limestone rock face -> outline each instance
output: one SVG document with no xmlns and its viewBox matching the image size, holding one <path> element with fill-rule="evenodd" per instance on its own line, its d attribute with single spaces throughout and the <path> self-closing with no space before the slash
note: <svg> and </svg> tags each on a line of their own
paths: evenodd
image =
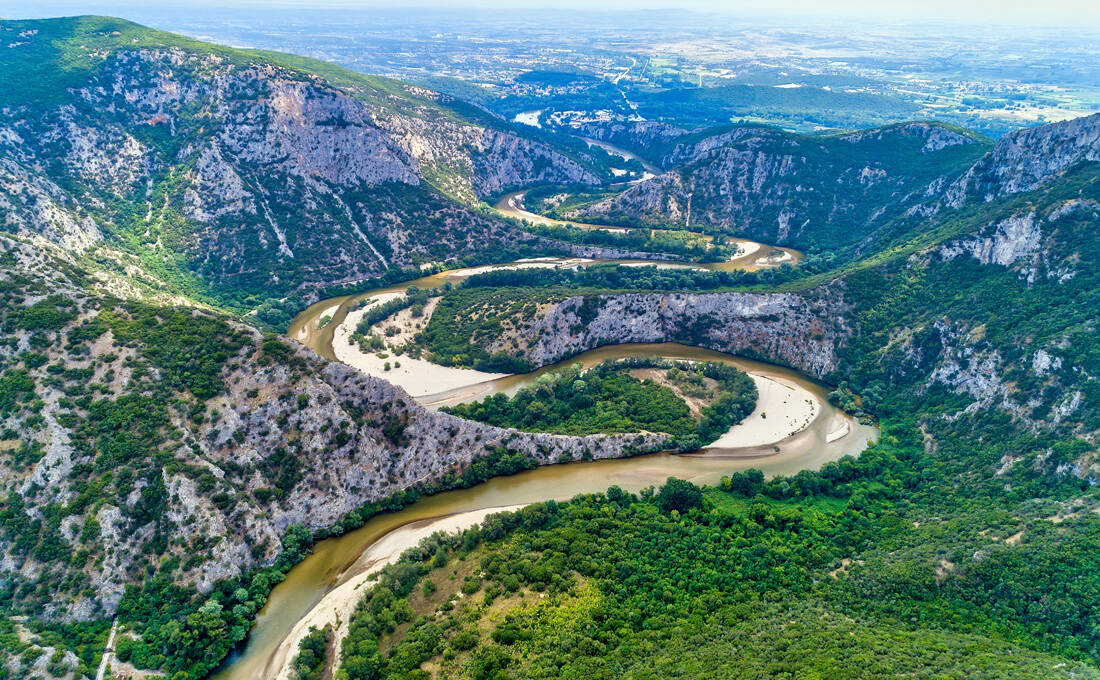
<svg viewBox="0 0 1100 680">
<path fill-rule="evenodd" d="M 637 184 L 619 194 L 576 210 L 576 218 L 630 219 L 677 226 L 706 225 L 782 246 L 809 242 L 825 246 L 855 246 L 918 203 L 943 192 L 944 167 L 959 166 L 945 175 L 953 179 L 986 147 L 978 138 L 932 123 L 911 123 L 833 137 L 802 137 L 767 128 L 740 126 L 721 133 L 700 138 L 689 136 L 666 152 L 659 163 L 669 171 Z"/>
<path fill-rule="evenodd" d="M 955 208 L 970 200 L 989 202 L 997 198 L 1035 189 L 1079 163 L 1100 161 L 1100 113 L 1088 116 L 1005 134 L 992 151 L 976 163 L 949 188 L 945 196 L 945 204 Z"/>
<path fill-rule="evenodd" d="M 688 130 L 664 122 L 642 120 L 638 121 L 595 123 L 585 123 L 574 131 L 580 136 L 606 142 L 630 150 L 636 151 L 640 156 L 662 163 L 666 148 L 677 139 L 688 134 Z"/>
<path fill-rule="evenodd" d="M 57 594 L 42 615 L 51 618 L 96 618 L 115 611 L 127 585 L 142 580 L 152 545 L 157 558 L 178 557 L 177 578 L 205 592 L 221 580 L 276 560 L 286 528 L 297 523 L 316 530 L 334 526 L 368 502 L 381 500 L 406 490 L 453 480 L 473 462 L 491 455 L 523 456 L 537 465 L 628 456 L 668 448 L 665 434 L 562 436 L 499 428 L 426 409 L 394 385 L 341 364 L 329 363 L 292 341 L 285 341 L 288 355 L 278 362 L 263 354 L 261 334 L 240 323 L 225 321 L 242 336 L 243 346 L 226 357 L 218 377 L 222 392 L 202 401 L 182 391 L 175 400 L 155 388 L 165 377 L 141 343 L 119 339 L 110 329 L 77 348 L 57 339 L 126 308 L 114 298 L 100 296 L 85 286 L 74 259 L 54 243 L 0 235 L 0 256 L 16 269 L 0 268 L 0 283 L 35 282 L 34 295 L 17 295 L 10 304 L 15 311 L 46 299 L 62 301 L 71 317 L 41 351 L 46 363 L 25 366 L 34 394 L 20 397 L 21 402 L 42 401 L 34 414 L 0 412 L 6 454 L 11 443 L 32 454 L 6 455 L 0 463 L 0 483 L 19 498 L 18 510 L 32 523 L 61 507 L 71 508 L 52 532 L 56 552 L 87 552 L 92 558 L 72 561 L 49 559 L 18 545 L 19 534 L 0 533 L 0 573 L 6 578 L 59 582 L 72 575 L 90 586 Z M 163 400 L 163 437 L 155 460 L 121 458 L 87 430 L 96 404 L 146 397 Z M 0 364 L 15 367 L 41 332 L 12 328 L 9 342 L 0 346 Z M 100 492 L 92 505 L 78 503 L 92 473 L 102 473 L 107 464 L 117 486 Z M 125 449 L 133 422 L 128 414 L 112 424 L 124 437 L 118 448 Z M 199 318 L 207 313 L 184 306 L 185 313 Z M 56 365 L 72 373 L 57 377 Z"/>
<path fill-rule="evenodd" d="M 546 243 L 474 208 L 478 200 L 503 189 L 545 182 L 592 184 L 602 180 L 590 168 L 539 141 L 521 137 L 485 118 L 465 117 L 448 108 L 450 99 L 436 93 L 395 83 L 376 86 L 356 81 L 342 89 L 316 76 L 267 62 L 179 48 L 137 48 L 111 53 L 71 95 L 72 104 L 15 110 L 0 123 L 0 218 L 10 228 L 36 233 L 72 249 L 85 250 L 104 239 L 120 239 L 154 257 L 179 262 L 185 277 L 197 277 L 216 290 L 282 294 L 376 276 L 391 267 L 446 261 L 492 248 L 513 248 Z"/>
<path fill-rule="evenodd" d="M 1063 223 L 1100 220 L 1100 204 L 1091 200 L 1071 199 L 1056 204 L 1042 212 L 1026 209 L 991 222 L 975 233 L 944 243 L 936 249 L 938 255 L 947 261 L 964 256 L 972 257 L 982 264 L 1003 266 L 1015 271 L 1030 285 L 1039 277 L 1043 276 L 1063 283 L 1073 278 L 1077 273 L 1078 257 L 1074 254 L 1061 252 L 1051 235 Z"/>
<path fill-rule="evenodd" d="M 538 366 L 551 363 L 604 344 L 619 343 L 682 342 L 725 352 L 760 358 L 794 367 L 819 377 L 837 370 L 837 347 L 852 333 L 845 319 L 846 308 L 840 285 L 810 295 L 736 293 L 614 294 L 585 297 L 576 295 L 548 307 L 514 334 L 535 339 L 524 349 L 524 356 Z M 490 350 L 505 350 L 511 344 L 511 337 L 501 336 Z"/>
</svg>

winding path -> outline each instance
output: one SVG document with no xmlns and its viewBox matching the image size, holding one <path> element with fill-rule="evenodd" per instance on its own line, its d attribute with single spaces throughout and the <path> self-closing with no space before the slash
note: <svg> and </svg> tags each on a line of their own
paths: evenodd
<svg viewBox="0 0 1100 680">
<path fill-rule="evenodd" d="M 612 484 L 634 492 L 674 476 L 700 483 L 716 483 L 723 474 L 755 467 L 770 475 L 792 474 L 850 454 L 856 455 L 879 435 L 877 429 L 854 421 L 827 402 L 827 389 L 799 372 L 695 348 L 666 343 L 656 345 L 610 346 L 587 352 L 570 360 L 599 362 L 609 353 L 641 351 L 671 358 L 718 360 L 736 365 L 765 381 L 777 397 L 770 404 L 804 400 L 813 408 L 802 408 L 803 415 L 788 431 L 746 444 L 748 432 L 731 432 L 731 440 L 693 455 L 658 454 L 542 467 L 509 477 L 496 478 L 474 487 L 427 496 L 401 511 L 376 516 L 356 531 L 323 541 L 274 588 L 251 633 L 246 647 L 222 668 L 215 680 L 282 680 L 290 677 L 291 662 L 299 643 L 310 627 L 333 623 L 338 632 L 347 625 L 360 593 L 376 571 L 435 530 L 456 531 L 481 521 L 487 514 L 545 500 L 565 500 L 579 493 L 603 491 Z M 479 268 L 439 273 L 386 289 L 325 300 L 312 305 L 293 321 L 287 334 L 331 360 L 350 360 L 335 353 L 333 340 L 348 319 L 350 308 L 367 297 L 403 292 L 410 284 L 422 289 L 438 287 L 477 273 Z M 712 264 L 674 263 L 680 266 L 719 269 L 745 268 L 754 251 L 765 246 L 795 264 L 803 254 L 743 240 L 752 250 L 731 262 Z M 554 366 L 522 376 L 493 376 L 476 391 L 511 391 Z M 587 266 L 593 259 L 557 263 L 544 259 L 494 265 L 500 267 L 543 266 Z M 502 204 L 516 216 L 546 219 L 523 210 L 521 192 L 504 197 Z M 475 396 L 450 394 L 419 395 L 418 402 L 432 405 Z M 616 261 L 622 264 L 658 264 L 651 261 Z M 113 647 L 114 627 L 104 662 Z M 332 317 L 323 327 L 318 323 L 322 316 Z"/>
</svg>

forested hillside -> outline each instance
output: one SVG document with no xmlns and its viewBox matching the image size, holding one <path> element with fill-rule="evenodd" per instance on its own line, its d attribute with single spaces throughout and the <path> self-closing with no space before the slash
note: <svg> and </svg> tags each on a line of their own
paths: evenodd
<svg viewBox="0 0 1100 680">
<path fill-rule="evenodd" d="M 820 290 L 802 290 L 810 279 L 786 285 L 795 292 L 759 295 L 777 307 L 749 304 L 735 293 L 601 292 L 590 288 L 604 280 L 619 289 L 662 290 L 674 285 L 713 288 L 716 276 L 621 270 L 540 277 L 518 274 L 487 276 L 470 290 L 500 311 L 501 327 L 521 337 L 538 327 L 539 341 L 516 352 L 530 358 L 542 347 L 585 348 L 608 342 L 680 340 L 721 349 L 747 341 L 745 352 L 792 364 L 774 340 L 800 338 L 797 310 L 819 310 L 822 297 L 842 323 L 825 338 L 836 362 L 819 364 L 817 372 L 841 387 L 833 397 L 878 415 L 884 436 L 863 454 L 786 478 L 740 473 L 707 490 L 676 480 L 636 496 L 618 490 L 496 517 L 456 539 L 429 541 L 386 574 L 365 597 L 339 654 L 347 678 L 399 678 L 418 669 L 431 677 L 487 678 L 618 677 L 846 677 L 1097 678 L 1100 656 L 1091 622 L 1100 608 L 1095 570 L 1100 547 L 1097 447 L 1100 419 L 1100 352 L 1095 341 L 1100 263 L 1092 246 L 1100 219 L 1097 163 L 1058 164 L 1035 158 L 1053 169 L 1038 181 L 1016 182 L 1008 169 L 991 172 L 1012 190 L 936 211 L 937 232 L 860 262 Z M 590 290 L 577 298 L 560 298 L 538 313 L 511 302 L 559 292 L 568 281 Z M 441 317 L 453 345 L 480 327 L 458 314 Z M 712 315 L 742 305 L 742 324 Z M 508 347 L 510 332 L 495 341 Z"/>
<path fill-rule="evenodd" d="M 484 275 L 444 298 L 423 335 L 427 347 L 446 357 L 468 360 L 464 347 L 505 352 L 536 366 L 608 343 L 677 341 L 755 357 L 803 369 L 833 383 L 849 383 L 874 410 L 893 400 L 901 411 L 908 398 L 937 404 L 950 413 L 989 407 L 1000 409 L 1032 427 L 1068 426 L 1088 434 L 1098 430 L 1100 357 L 1094 342 L 1100 266 L 1090 245 L 1100 221 L 1100 174 L 1092 164 L 1072 168 L 1039 188 L 988 204 L 983 202 L 937 212 L 936 231 L 922 233 L 897 247 L 860 260 L 837 272 L 779 283 L 780 292 L 721 292 L 721 286 L 765 280 L 754 276 L 724 277 L 710 273 L 666 273 L 628 268 L 551 276 L 519 273 Z M 1080 459 L 1078 473 L 1092 474 L 1089 461 Z"/>
<path fill-rule="evenodd" d="M 315 540 L 359 527 L 372 514 L 408 504 L 420 496 L 553 462 L 623 456 L 667 448 L 666 435 L 560 437 L 498 428 L 426 410 L 390 384 L 323 360 L 294 343 L 266 335 L 218 313 L 89 269 L 48 242 L 0 237 L 0 324 L 6 340 L 0 348 L 0 478 L 5 490 L 0 502 L 0 604 L 9 615 L 33 615 L 32 631 L 43 622 L 76 621 L 50 649 L 79 653 L 85 634 L 101 641 L 106 629 L 97 622 L 116 613 L 137 633 L 163 644 L 152 667 L 203 678 L 244 635 L 270 590 Z M 6 649 L 6 666 L 20 670 L 19 656 L 35 645 L 12 640 Z M 201 606 L 242 589 L 233 605 L 200 611 Z M 182 627 L 160 628 L 192 613 Z"/>
</svg>

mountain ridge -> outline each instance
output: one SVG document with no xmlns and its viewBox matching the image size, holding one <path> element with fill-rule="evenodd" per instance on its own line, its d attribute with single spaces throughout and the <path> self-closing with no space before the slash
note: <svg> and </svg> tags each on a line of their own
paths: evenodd
<svg viewBox="0 0 1100 680">
<path fill-rule="evenodd" d="M 774 243 L 824 250 L 863 248 L 875 232 L 906 212 L 910 205 L 925 199 L 931 185 L 964 171 L 991 142 L 942 124 L 914 122 L 860 131 L 816 136 L 796 135 L 763 126 L 739 126 L 701 132 L 671 146 L 661 163 L 670 169 L 617 195 L 576 209 L 577 217 L 614 223 L 638 220 L 656 225 L 692 222 L 707 228 Z"/>
<path fill-rule="evenodd" d="M 7 222 L 83 248 L 103 240 L 139 256 L 162 274 L 233 304 L 279 292 L 375 276 L 391 266 L 413 267 L 475 254 L 488 246 L 567 251 L 568 247 L 533 237 L 477 207 L 480 196 L 535 182 L 596 183 L 600 178 L 584 165 L 545 145 L 497 128 L 468 123 L 427 90 L 339 71 L 356 97 L 294 67 L 263 62 L 258 55 L 209 46 L 113 20 L 86 18 L 54 22 L 3 22 L 0 31 L 10 40 L 9 57 L 20 50 L 55 51 L 60 54 L 30 70 L 73 63 L 60 87 L 69 100 L 32 113 L 19 98 L 28 88 L 12 83 L 0 102 L 7 114 L 0 122 Z M 258 268 L 269 271 L 251 280 L 234 281 L 235 271 Z M 31 51 L 18 59 L 23 63 L 40 61 Z M 35 195 L 24 200 L 24 186 Z"/>
</svg>

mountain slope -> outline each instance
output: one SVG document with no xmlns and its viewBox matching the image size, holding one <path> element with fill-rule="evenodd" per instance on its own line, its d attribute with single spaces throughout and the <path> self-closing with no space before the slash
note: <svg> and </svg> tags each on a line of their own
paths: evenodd
<svg viewBox="0 0 1100 680">
<path fill-rule="evenodd" d="M 991 201 L 1006 196 L 1038 188 L 1077 165 L 1100 162 L 1100 113 L 1059 123 L 1033 128 L 1005 135 L 988 154 L 976 163 L 945 192 L 945 203 L 956 208 L 969 200 Z"/>
<path fill-rule="evenodd" d="M 405 505 L 420 496 L 555 462 L 625 456 L 667 448 L 666 435 L 556 436 L 497 428 L 425 409 L 392 384 L 320 358 L 309 351 L 125 277 L 88 268 L 69 253 L 42 238 L 0 237 L 0 486 L 0 629 L 12 635 L 0 652 L 0 674 L 45 678 L 46 662 L 33 673 L 26 663 L 47 648 L 53 677 L 90 677 L 109 628 L 100 623 L 113 615 L 159 650 L 149 664 L 177 678 L 204 678 L 246 634 L 272 586 L 305 555 L 314 540 L 357 528 L 373 514 Z M 235 597 L 234 606 L 210 608 L 226 589 Z M 19 626 L 18 637 L 8 616 L 32 616 Z"/>
<path fill-rule="evenodd" d="M 325 365 L 317 356 L 195 307 L 158 305 L 112 297 L 101 287 L 88 287 L 91 273 L 48 244 L 0 238 L 3 262 L 0 324 L 9 340 L 0 351 L 5 368 L 0 379 L 0 423 L 7 457 L 0 468 L 9 493 L 2 505 L 3 568 L 33 582 L 61 584 L 42 602 L 26 593 L 10 605 L 54 616 L 85 618 L 114 610 L 125 586 L 148 562 L 143 553 L 178 558 L 163 574 L 208 589 L 213 582 L 275 560 L 282 532 L 292 523 L 318 529 L 338 524 L 348 513 L 419 485 L 440 484 L 480 456 L 506 450 L 525 464 L 585 456 L 606 457 L 664 445 L 662 437 L 561 437 L 515 433 L 425 410 L 395 387 L 338 364 Z M 203 535 L 217 540 L 202 550 Z"/>
<path fill-rule="evenodd" d="M 1100 162 L 1085 160 L 1049 174 L 1035 188 L 989 200 L 976 195 L 958 208 L 936 202 L 932 211 L 905 216 L 888 249 L 872 252 L 837 270 L 791 282 L 787 292 L 708 292 L 722 285 L 712 274 L 685 275 L 676 291 L 660 273 L 624 272 L 602 279 L 595 273 L 508 277 L 504 285 L 529 287 L 479 291 L 479 304 L 439 305 L 454 315 L 433 320 L 426 333 L 442 347 L 474 343 L 480 318 L 503 319 L 510 332 L 491 336 L 490 349 L 509 351 L 537 365 L 611 342 L 683 342 L 756 357 L 804 370 L 835 384 L 849 382 L 873 411 L 891 401 L 901 413 L 907 400 L 938 401 L 947 412 L 963 414 L 990 408 L 1006 414 L 1024 427 L 1068 431 L 1092 438 L 1100 429 L 1100 356 L 1092 339 L 1100 306 L 1100 262 L 1092 245 L 1100 225 Z M 1053 150 L 1042 143 L 1002 164 L 985 158 L 981 162 L 1011 184 L 1014 167 L 1039 167 L 1051 162 L 1048 155 L 1076 155 L 1077 139 Z M 537 287 L 554 286 L 555 298 L 531 315 L 509 301 L 515 298 L 532 298 Z M 1100 479 L 1100 470 L 1087 455 L 1062 463 L 1073 466 L 1077 474 Z M 1033 131 L 1030 136 L 1062 137 L 1063 131 L 1060 123 Z M 575 295 L 562 295 L 561 286 L 582 288 Z M 634 287 L 645 292 L 623 293 Z"/>
<path fill-rule="evenodd" d="M 959 174 L 988 148 L 988 141 L 971 133 L 936 124 L 910 123 L 867 131 L 829 136 L 799 136 L 768 128 L 740 126 L 685 135 L 668 144 L 660 163 L 671 170 L 614 196 L 579 209 L 577 216 L 614 222 L 638 220 L 655 224 L 700 225 L 764 241 L 807 248 L 831 249 L 866 244 L 878 228 L 899 215 L 947 179 Z"/>
<path fill-rule="evenodd" d="M 472 208 L 478 199 L 506 188 L 540 182 L 593 183 L 601 179 L 590 158 L 571 158 L 540 142 L 525 139 L 441 95 L 407 85 L 358 75 L 310 60 L 219 48 L 109 18 L 84 18 L 0 23 L 0 41 L 6 42 L 4 87 L 0 92 L 0 199 L 8 229 L 32 230 L 69 247 L 87 249 L 101 242 L 137 254 L 148 268 L 187 292 L 238 306 L 304 288 L 369 277 L 388 270 L 478 253 L 486 248 L 554 248 Z M 337 86 L 303 69 L 314 66 L 339 82 Z"/>
<path fill-rule="evenodd" d="M 514 183 L 597 181 L 596 167 L 426 91 L 294 58 L 213 47 L 110 19 L 0 23 L 10 69 L 0 69 L 0 202 L 7 233 L 0 234 L 0 537 L 0 675 L 90 677 L 113 612 L 120 616 L 130 660 L 179 680 L 203 677 L 246 635 L 269 591 L 320 537 L 358 527 L 368 515 L 440 489 L 559 460 L 628 455 L 664 444 L 653 436 L 556 437 L 503 430 L 428 411 L 389 384 L 337 365 L 195 302 L 199 296 L 239 310 L 265 299 L 431 260 L 548 247 L 471 207 L 474 199 Z M 706 504 L 610 493 L 561 506 L 538 506 L 470 539 L 480 551 L 437 561 L 472 559 L 503 588 L 457 606 L 488 607 L 515 583 L 537 593 L 508 625 L 437 630 L 430 616 L 412 621 L 425 643 L 392 663 L 444 654 L 445 638 L 467 674 L 504 668 L 516 646 L 515 662 L 614 675 L 603 663 L 612 648 L 640 677 L 696 658 L 737 658 L 736 647 L 752 644 L 761 673 L 798 672 L 830 660 L 832 648 L 807 660 L 789 629 L 825 624 L 861 659 L 901 635 L 930 641 L 935 659 L 917 645 L 894 646 L 890 659 L 963 673 L 967 650 L 989 636 L 1010 659 L 980 658 L 990 678 L 1057 668 L 1090 676 L 1100 655 L 1091 622 L 1100 603 L 1093 580 L 1100 548 L 1097 443 L 1100 392 L 1098 347 L 1100 180 L 1091 119 L 1022 133 L 971 166 L 988 144 L 962 131 L 920 123 L 834 137 L 802 138 L 749 127 L 679 139 L 666 153 L 678 169 L 652 181 L 719 220 L 728 208 L 753 229 L 776 234 L 785 210 L 788 239 L 852 248 L 852 262 L 805 278 L 798 270 L 746 276 L 622 267 L 603 290 L 590 282 L 602 272 L 516 271 L 512 284 L 573 286 L 553 303 L 513 306 L 534 318 L 503 326 L 493 313 L 478 315 L 488 325 L 526 330 L 534 342 L 515 342 L 535 364 L 609 341 L 674 339 L 742 352 L 803 368 L 838 383 L 837 399 L 881 418 L 884 437 L 861 457 L 769 483 L 745 477 Z M 400 627 L 371 618 L 402 601 L 394 589 L 360 612 L 366 633 Z M 378 633 L 346 654 L 369 670 Z M 419 552 L 398 573 L 423 575 L 430 552 Z M 795 618 L 765 602 L 814 603 Z M 883 636 L 860 636 L 855 621 L 882 624 Z M 506 310 L 510 288 L 480 295 Z M 700 292 L 734 282 L 757 290 Z M 504 350 L 511 338 L 498 331 L 491 341 Z M 653 200 L 654 220 L 671 204 Z M 774 633 L 751 636 L 756 621 Z"/>
</svg>

